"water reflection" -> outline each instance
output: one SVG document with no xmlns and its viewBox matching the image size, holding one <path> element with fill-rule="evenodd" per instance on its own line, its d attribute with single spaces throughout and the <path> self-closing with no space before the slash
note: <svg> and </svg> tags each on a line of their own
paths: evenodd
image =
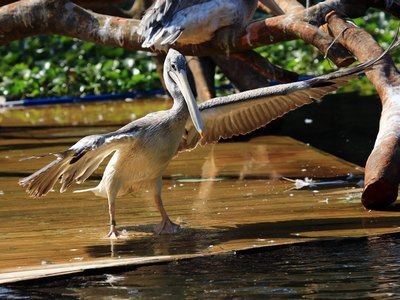
<svg viewBox="0 0 400 300">
<path fill-rule="evenodd" d="M 306 238 L 331 239 L 337 238 L 338 231 L 342 232 L 342 236 L 346 236 L 346 232 L 353 232 L 362 228 L 365 230 L 375 230 L 388 227 L 400 226 L 400 219 L 397 217 L 376 217 L 374 218 L 341 218 L 319 219 L 297 220 L 286 220 L 271 222 L 263 222 L 251 224 L 238 224 L 234 227 L 216 227 L 212 229 L 203 229 L 185 228 L 177 235 L 165 235 L 155 236 L 150 234 L 139 237 L 121 239 L 116 242 L 111 240 L 110 245 L 103 244 L 87 246 L 86 250 L 89 256 L 96 258 L 107 257 L 121 258 L 125 257 L 140 256 L 177 255 L 191 253 L 203 253 L 229 250 L 229 242 L 246 240 L 263 245 L 273 244 L 276 240 L 289 239 L 294 243 L 296 239 L 300 241 Z M 124 228 L 129 231 L 150 232 L 151 226 L 136 226 Z"/>
<path fill-rule="evenodd" d="M 123 274 L 87 276 L 30 286 L 9 286 L 0 290 L 0 297 L 22 299 L 27 296 L 63 299 L 127 299 L 166 299 L 172 297 L 176 299 L 219 298 L 252 298 L 256 297 L 278 299 L 381 299 L 396 298 L 400 293 L 400 234 L 355 240 L 323 242 L 290 246 L 251 254 L 240 254 L 173 262 L 167 264 L 141 267 Z"/>
<path fill-rule="evenodd" d="M 193 156 L 183 153 L 171 165 L 165 177 L 165 190 L 172 215 L 185 217 L 188 223 L 178 236 L 154 236 L 150 234 L 156 219 L 153 204 L 141 198 L 127 197 L 118 202 L 121 208 L 121 219 L 127 224 L 147 224 L 142 226 L 124 226 L 134 237 L 116 242 L 102 239 L 107 221 L 105 202 L 89 197 L 78 198 L 75 194 L 50 194 L 48 198 L 35 201 L 27 198 L 17 183 L 17 178 L 26 176 L 44 162 L 28 161 L 19 162 L 20 158 L 57 151 L 71 145 L 81 136 L 115 129 L 119 119 L 112 119 L 108 121 L 79 127 L 54 125 L 51 117 L 39 127 L 3 127 L 0 142 L 0 157 L 2 184 L 2 217 L 3 223 L 2 262 L 15 266 L 35 266 L 44 261 L 59 263 L 82 257 L 87 261 L 99 258 L 181 254 L 203 252 L 209 254 L 218 249 L 231 249 L 243 242 L 258 246 L 274 241 L 285 243 L 317 238 L 323 239 L 341 236 L 383 232 L 400 226 L 399 217 L 383 217 L 381 213 L 364 213 L 359 203 L 359 195 L 352 189 L 327 189 L 323 197 L 306 190 L 284 192 L 289 188 L 289 183 L 267 179 L 282 175 L 293 178 L 312 176 L 336 179 L 348 171 L 331 168 L 332 159 L 324 164 L 324 158 L 314 150 L 283 139 L 254 140 L 247 143 L 219 144 L 215 147 L 196 149 Z M 124 298 L 202 298 L 241 298 L 254 296 L 277 298 L 384 298 L 392 294 L 399 295 L 398 278 L 399 237 L 388 239 L 373 238 L 354 242 L 291 246 L 258 254 L 230 256 L 144 267 L 126 274 L 83 277 L 71 280 L 18 288 L 9 286 L 0 288 L 0 298 L 30 299 L 35 298 L 77 299 Z M 331 138 L 337 134 L 338 125 L 318 126 L 322 133 L 314 138 L 316 142 L 324 138 L 330 139 L 326 150 L 338 150 L 338 143 Z M 305 130 L 291 121 L 286 133 L 295 133 L 306 141 Z M 358 149 L 368 153 L 368 147 L 351 145 L 345 152 Z M 178 179 L 200 178 L 207 179 L 193 184 Z M 321 199 L 327 199 L 329 191 L 329 203 L 321 203 Z M 129 113 L 129 108 L 117 110 Z M 338 126 L 346 129 L 354 126 Z M 91 179 L 99 180 L 99 174 Z"/>
</svg>

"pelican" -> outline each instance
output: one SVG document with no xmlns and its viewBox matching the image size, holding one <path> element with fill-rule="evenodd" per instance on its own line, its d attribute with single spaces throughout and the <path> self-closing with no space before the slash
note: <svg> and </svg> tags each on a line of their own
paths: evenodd
<svg viewBox="0 0 400 300">
<path fill-rule="evenodd" d="M 60 192 L 64 192 L 73 182 L 82 183 L 87 179 L 107 156 L 112 155 L 106 167 L 100 182 L 96 187 L 79 191 L 84 192 L 90 191 L 99 196 L 108 198 L 110 221 L 110 229 L 106 237 L 117 237 L 119 233 L 116 227 L 115 208 L 115 197 L 137 192 L 144 189 L 151 191 L 162 219 L 160 224 L 155 226 L 155 233 L 174 233 L 180 228 L 170 220 L 163 206 L 161 196 L 162 174 L 169 162 L 177 153 L 195 148 L 198 144 L 215 143 L 220 139 L 248 133 L 263 126 L 293 109 L 312 102 L 346 84 L 350 76 L 361 72 L 379 60 L 389 49 L 379 57 L 367 63 L 304 81 L 268 87 L 212 99 L 197 106 L 186 77 L 186 60 L 177 50 L 170 49 L 165 60 L 164 73 L 166 86 L 174 100 L 172 109 L 152 113 L 130 123 L 116 131 L 108 133 L 88 136 L 83 138 L 67 150 L 55 154 L 55 160 L 31 175 L 20 180 L 20 184 L 26 187 L 27 193 L 35 198 L 46 195 L 53 187 L 59 178 L 61 185 Z"/>
<path fill-rule="evenodd" d="M 137 32 L 143 38 L 142 47 L 150 47 L 154 46 L 160 48 L 161 46 L 170 45 L 178 41 L 182 44 L 198 44 L 210 40 L 217 35 L 222 44 L 226 46 L 240 36 L 245 28 L 252 18 L 257 7 L 258 0 L 180 0 L 156 0 L 151 7 L 147 10 L 140 23 Z"/>
</svg>

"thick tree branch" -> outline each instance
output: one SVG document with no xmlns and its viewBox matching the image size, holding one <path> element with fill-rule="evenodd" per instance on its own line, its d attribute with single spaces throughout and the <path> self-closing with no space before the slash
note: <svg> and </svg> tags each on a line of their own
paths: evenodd
<svg viewBox="0 0 400 300">
<path fill-rule="evenodd" d="M 0 44 L 3 45 L 15 40 L 38 34 L 58 34 L 78 38 L 82 40 L 99 44 L 126 48 L 133 50 L 137 50 L 141 49 L 138 36 L 136 34 L 136 29 L 138 24 L 137 20 L 127 19 L 98 14 L 88 11 L 73 3 L 67 0 L 23 0 L 1 7 L 0 8 Z"/>
<path fill-rule="evenodd" d="M 140 39 L 136 34 L 137 20 L 114 17 L 93 13 L 67 0 L 31 0 L 22 0 L 0 8 L 0 45 L 19 39 L 41 33 L 52 34 L 58 34 L 77 38 L 98 44 L 125 48 L 131 50 L 141 50 Z M 311 25 L 297 22 L 297 18 L 279 16 L 250 24 L 248 28 L 249 34 L 244 36 L 240 41 L 230 47 L 230 53 L 239 51 L 248 50 L 261 45 L 270 44 L 300 38 L 317 47 L 321 52 L 325 53 L 331 42 L 322 32 L 317 30 Z M 189 46 L 173 45 L 179 50 L 188 55 L 204 56 L 219 53 L 227 52 L 215 39 L 214 40 L 197 46 Z M 333 61 L 339 66 L 348 64 L 351 59 L 346 51 L 335 44 L 332 50 L 328 53 Z"/>
<path fill-rule="evenodd" d="M 303 5 L 298 2 L 297 0 L 275 0 L 277 4 L 283 10 L 285 14 L 294 14 L 302 12 L 305 9 Z"/>
<path fill-rule="evenodd" d="M 390 56 L 386 55 L 384 59 L 370 70 L 366 72 L 367 76 L 376 88 L 381 99 L 382 105 L 382 111 L 379 132 L 372 152 L 368 159 L 365 170 L 365 185 L 362 200 L 365 207 L 373 209 L 378 209 L 383 208 L 395 201 L 398 193 L 398 186 L 400 182 L 400 74 L 396 68 Z M 331 14 L 328 18 L 329 28 L 334 36 L 339 36 L 338 40 L 357 56 L 358 59 L 362 62 L 377 56 L 383 52 L 381 48 L 367 32 L 348 23 L 342 20 L 336 14 Z"/>
<path fill-rule="evenodd" d="M 139 21 L 93 13 L 67 0 L 23 0 L 0 7 L 0 46 L 15 40 L 41 33 L 65 35 L 78 38 L 82 40 L 108 46 L 122 47 L 131 50 L 141 50 L 140 37 L 135 33 Z M 362 15 L 370 6 L 382 7 L 382 1 L 372 0 L 367 1 L 333 0 L 328 0 L 299 13 L 283 16 L 279 16 L 252 23 L 247 27 L 247 33 L 235 44 L 230 46 L 230 53 L 251 49 L 256 47 L 299 38 L 317 47 L 322 53 L 326 53 L 332 40 L 315 27 L 304 22 L 319 26 L 324 23 L 326 14 L 333 10 L 337 11 L 342 15 Z M 188 55 L 204 56 L 219 53 L 227 52 L 216 40 L 194 46 L 173 45 L 179 50 Z M 330 59 L 339 66 L 347 65 L 351 62 L 351 58 L 345 49 L 339 45 L 335 44 L 328 53 Z"/>
<path fill-rule="evenodd" d="M 318 48 L 322 54 L 327 53 L 329 58 L 338 66 L 346 66 L 350 64 L 354 61 L 352 57 L 345 48 L 338 44 L 335 44 L 331 47 L 333 39 L 326 35 L 316 27 L 298 19 L 296 15 L 284 15 L 266 19 L 262 21 L 251 23 L 246 30 L 249 32 L 247 36 L 242 37 L 241 44 L 243 48 L 248 48 L 250 44 L 252 48 L 269 44 L 273 44 L 279 42 L 296 39 L 301 39 L 310 44 Z M 330 49 L 328 53 L 326 52 Z"/>
</svg>

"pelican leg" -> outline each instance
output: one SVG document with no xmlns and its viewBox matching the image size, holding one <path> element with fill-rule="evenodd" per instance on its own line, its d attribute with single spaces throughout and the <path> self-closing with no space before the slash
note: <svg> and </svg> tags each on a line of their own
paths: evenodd
<svg viewBox="0 0 400 300">
<path fill-rule="evenodd" d="M 154 197 L 155 202 L 156 206 L 159 211 L 161 215 L 162 219 L 161 223 L 155 226 L 154 229 L 155 233 L 160 234 L 172 234 L 177 233 L 180 227 L 179 225 L 172 222 L 168 216 L 168 215 L 164 208 L 161 197 L 161 192 L 162 180 L 160 177 L 157 181 L 156 186 Z"/>
<path fill-rule="evenodd" d="M 110 193 L 108 196 L 109 211 L 110 221 L 110 229 L 107 235 L 106 234 L 106 238 L 115 239 L 119 237 L 120 235 L 119 231 L 116 229 L 115 210 L 115 199 L 116 197 L 114 193 Z"/>
</svg>

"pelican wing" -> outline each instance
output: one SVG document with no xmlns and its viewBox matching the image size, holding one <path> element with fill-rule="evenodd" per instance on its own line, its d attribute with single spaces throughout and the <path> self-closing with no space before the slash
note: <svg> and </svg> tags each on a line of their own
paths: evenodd
<svg viewBox="0 0 400 300">
<path fill-rule="evenodd" d="M 305 81 L 285 84 L 248 91 L 229 96 L 211 99 L 203 103 L 199 106 L 200 114 L 204 125 L 203 138 L 200 137 L 190 120 L 186 123 L 186 132 L 181 141 L 178 151 L 183 151 L 195 148 L 199 143 L 203 144 L 216 142 L 220 139 L 248 133 L 261 127 L 289 112 L 301 106 L 311 103 L 329 93 L 346 84 L 351 77 L 364 71 L 371 67 L 390 51 L 400 46 L 399 33 L 400 35 L 400 26 L 390 46 L 377 57 L 369 61 L 325 75 L 319 76 Z"/>
<path fill-rule="evenodd" d="M 297 108 L 320 99 L 325 95 L 333 91 L 346 84 L 351 77 L 366 70 L 378 61 L 389 51 L 399 45 L 399 42 L 393 42 L 391 46 L 378 57 L 370 61 L 348 68 L 300 82 L 296 82 L 258 89 L 240 93 L 224 97 L 215 98 L 202 103 L 199 107 L 204 125 L 203 138 L 202 140 L 189 119 L 186 125 L 186 133 L 182 140 L 178 151 L 183 151 L 193 149 L 199 144 L 214 143 L 221 139 L 225 139 L 234 136 L 246 134 L 259 128 L 264 126 L 270 122 Z"/>
<path fill-rule="evenodd" d="M 190 120 L 186 125 L 186 134 L 182 140 L 180 146 L 179 151 L 189 150 L 194 148 L 199 144 L 214 143 L 221 139 L 224 139 L 239 135 L 243 135 L 262 127 L 274 120 L 295 109 L 304 105 L 320 99 L 325 95 L 334 91 L 348 82 L 348 78 L 339 78 L 333 81 L 299 82 L 258 89 L 229 96 L 212 99 L 201 104 L 199 108 L 204 125 L 203 136 L 200 142 L 200 137 Z"/>
<path fill-rule="evenodd" d="M 46 195 L 52 188 L 60 177 L 61 187 L 60 192 L 64 192 L 74 181 L 78 183 L 84 182 L 97 168 L 106 157 L 118 149 L 123 143 L 132 142 L 135 138 L 135 130 L 127 131 L 122 128 L 116 132 L 100 135 L 92 135 L 83 138 L 67 150 L 60 152 L 54 154 L 57 158 L 46 166 L 27 177 L 20 180 L 19 184 L 26 187 L 27 193 L 33 197 L 38 197 Z"/>
</svg>

